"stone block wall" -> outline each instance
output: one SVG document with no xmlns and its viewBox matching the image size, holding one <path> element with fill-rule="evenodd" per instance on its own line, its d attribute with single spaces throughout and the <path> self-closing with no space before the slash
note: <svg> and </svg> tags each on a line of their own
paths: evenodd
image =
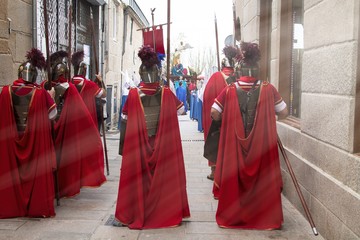
<svg viewBox="0 0 360 240">
<path fill-rule="evenodd" d="M 339 0 L 304 0 L 304 40 L 305 46 L 302 65 L 301 117 L 299 121 L 299 127 L 294 127 L 285 122 L 278 122 L 278 132 L 286 151 L 319 233 L 326 239 L 339 240 L 360 239 L 360 227 L 359 223 L 360 209 L 360 156 L 355 150 L 360 148 L 356 146 L 360 136 L 356 136 L 358 124 L 356 124 L 356 112 L 360 103 L 358 93 L 360 75 L 359 66 L 359 46 L 360 2 L 356 0 L 343 1 Z M 271 83 L 277 87 L 282 84 L 279 80 L 279 74 L 282 69 L 279 65 L 280 39 L 281 26 L 280 22 L 281 12 L 281 3 L 286 0 L 272 0 L 270 77 Z M 259 18 L 260 0 L 236 0 L 236 7 L 237 15 L 241 17 L 242 31 L 242 41 L 256 41 L 259 37 L 259 26 L 257 22 Z M 306 216 L 287 169 L 281 156 L 282 173 L 284 184 L 283 194 Z"/>
<path fill-rule="evenodd" d="M 326 0 L 304 0 L 304 40 L 305 46 L 302 67 L 302 85 L 300 130 L 283 123 L 278 123 L 278 131 L 286 149 L 318 230 L 325 239 L 360 239 L 360 234 L 358 220 L 360 209 L 360 179 L 359 175 L 360 159 L 357 154 L 353 152 L 354 146 L 355 117 L 356 101 L 356 87 L 358 75 L 357 69 L 358 62 L 359 30 L 358 32 L 360 4 L 355 0 L 348 1 Z M 285 165 L 283 165 L 284 195 L 305 215 Z"/>
<path fill-rule="evenodd" d="M 15 0 L 11 1 L 7 0 L 0 0 L 0 59 L 1 63 L 0 68 L 0 85 L 5 85 L 10 83 L 17 78 L 17 70 L 19 65 L 24 61 L 26 53 L 32 46 L 32 1 L 28 1 Z"/>
</svg>

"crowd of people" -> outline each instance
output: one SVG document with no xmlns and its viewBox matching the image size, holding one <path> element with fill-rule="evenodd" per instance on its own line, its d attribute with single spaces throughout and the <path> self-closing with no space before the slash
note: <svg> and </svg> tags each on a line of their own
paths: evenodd
<svg viewBox="0 0 360 240">
<path fill-rule="evenodd" d="M 220 227 L 265 230 L 280 229 L 283 222 L 281 199 L 282 181 L 280 171 L 277 143 L 276 120 L 287 117 L 287 106 L 274 86 L 267 81 L 259 79 L 259 68 L 260 52 L 258 44 L 242 42 L 240 47 L 227 46 L 223 50 L 224 56 L 221 71 L 216 72 L 206 81 L 178 81 L 175 94 L 168 86 L 160 84 L 159 60 L 155 51 L 149 46 L 143 46 L 138 53 L 141 63 L 139 70 L 141 81 L 135 84 L 127 77 L 128 84 L 123 92 L 119 123 L 120 135 L 119 153 L 122 157 L 114 225 L 138 229 L 164 228 L 180 225 L 184 218 L 190 217 L 190 210 L 187 197 L 184 159 L 179 128 L 178 117 L 190 109 L 190 118 L 198 121 L 199 131 L 204 133 L 204 155 L 211 170 L 207 178 L 213 182 L 213 197 L 219 201 L 215 219 Z M 37 73 L 36 69 L 44 69 L 46 62 L 40 51 L 34 49 L 26 55 L 28 60 L 19 67 L 19 78 L 10 85 L 3 88 L 0 97 L 1 113 L 0 126 L 1 136 L 0 141 L 1 163 L 4 167 L 0 168 L 0 192 L 0 218 L 19 217 L 50 217 L 55 215 L 54 200 L 56 193 L 61 197 L 70 197 L 78 194 L 82 186 L 99 186 L 105 182 L 103 149 L 97 125 L 95 99 L 106 96 L 106 90 L 102 87 L 100 75 L 95 82 L 85 79 L 87 68 L 83 61 L 83 52 L 74 53 L 72 58 L 75 74 L 70 78 L 66 60 L 67 54 L 60 51 L 51 56 L 51 80 L 44 81 L 41 87 L 35 83 Z"/>
</svg>

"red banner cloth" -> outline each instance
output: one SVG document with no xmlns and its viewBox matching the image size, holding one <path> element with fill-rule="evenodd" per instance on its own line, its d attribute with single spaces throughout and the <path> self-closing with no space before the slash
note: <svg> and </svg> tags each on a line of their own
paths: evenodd
<svg viewBox="0 0 360 240">
<path fill-rule="evenodd" d="M 97 187 L 106 181 L 104 173 L 104 157 L 102 144 L 98 130 L 91 116 L 75 86 L 69 82 L 69 86 L 64 95 L 65 101 L 60 117 L 54 125 L 55 135 L 55 144 L 59 166 L 59 188 L 61 197 L 70 197 L 79 193 L 81 187 Z"/>
<path fill-rule="evenodd" d="M 143 45 L 148 45 L 153 48 L 154 48 L 154 38 L 155 40 L 155 50 L 156 52 L 161 54 L 165 54 L 164 44 L 163 39 L 163 30 L 161 25 L 159 28 L 156 28 L 155 26 L 155 30 L 144 29 L 142 30 L 143 34 Z"/>
<path fill-rule="evenodd" d="M 54 194 L 53 171 L 56 166 L 55 152 L 51 136 L 51 124 L 49 120 L 46 91 L 40 88 L 33 88 L 32 95 L 32 99 L 29 108 L 26 130 L 23 135 L 19 137 L 14 116 L 12 101 L 12 93 L 9 86 L 5 86 L 0 95 L 0 155 L 0 218 L 21 217 L 48 217 L 55 216 L 54 205 Z"/>
<path fill-rule="evenodd" d="M 227 90 L 225 106 L 222 116 L 222 122 L 220 139 L 214 183 L 215 197 L 219 199 L 216 215 L 216 221 L 220 227 L 231 228 L 260 229 L 275 229 L 280 228 L 283 220 L 281 201 L 281 192 L 282 184 L 277 143 L 276 123 L 274 107 L 274 103 L 273 86 L 265 81 L 261 86 L 254 126 L 249 136 L 246 139 L 236 91 L 236 87 L 232 85 Z"/>
<path fill-rule="evenodd" d="M 160 228 L 176 226 L 180 224 L 183 218 L 189 217 L 190 215 L 186 190 L 186 182 L 183 155 L 178 122 L 177 113 L 177 101 L 176 97 L 169 88 L 164 87 L 162 91 L 161 109 L 158 128 L 153 148 L 149 142 L 149 138 L 147 133 L 143 107 L 141 103 L 140 97 L 137 89 L 131 89 L 127 98 L 128 110 L 128 118 L 124 144 L 118 195 L 115 217 L 122 223 L 133 229 L 141 229 Z"/>
</svg>

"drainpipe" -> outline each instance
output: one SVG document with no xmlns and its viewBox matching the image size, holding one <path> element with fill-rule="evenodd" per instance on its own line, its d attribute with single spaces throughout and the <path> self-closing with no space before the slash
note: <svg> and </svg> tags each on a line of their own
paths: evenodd
<svg viewBox="0 0 360 240">
<path fill-rule="evenodd" d="M 32 46 L 33 48 L 37 48 L 37 0 L 33 0 L 32 3 Z"/>
<path fill-rule="evenodd" d="M 124 3 L 123 7 L 124 5 L 123 15 L 124 13 L 123 22 L 123 37 L 122 46 L 121 63 L 121 71 L 124 71 L 124 56 L 126 49 L 126 43 L 127 35 L 126 37 L 127 32 L 127 28 L 128 10 L 128 5 L 127 7 Z M 122 92 L 123 78 L 123 74 L 121 74 L 120 81 L 120 99 L 122 99 L 123 91 Z M 120 103 L 121 105 L 121 100 Z"/>
</svg>

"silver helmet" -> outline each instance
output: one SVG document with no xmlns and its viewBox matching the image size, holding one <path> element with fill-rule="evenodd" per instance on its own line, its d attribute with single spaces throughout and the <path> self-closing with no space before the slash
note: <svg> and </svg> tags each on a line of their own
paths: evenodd
<svg viewBox="0 0 360 240">
<path fill-rule="evenodd" d="M 34 67 L 30 61 L 28 61 L 21 64 L 18 69 L 18 77 L 21 78 L 26 81 L 34 83 L 36 81 L 37 75 L 37 70 L 35 66 Z"/>
</svg>

